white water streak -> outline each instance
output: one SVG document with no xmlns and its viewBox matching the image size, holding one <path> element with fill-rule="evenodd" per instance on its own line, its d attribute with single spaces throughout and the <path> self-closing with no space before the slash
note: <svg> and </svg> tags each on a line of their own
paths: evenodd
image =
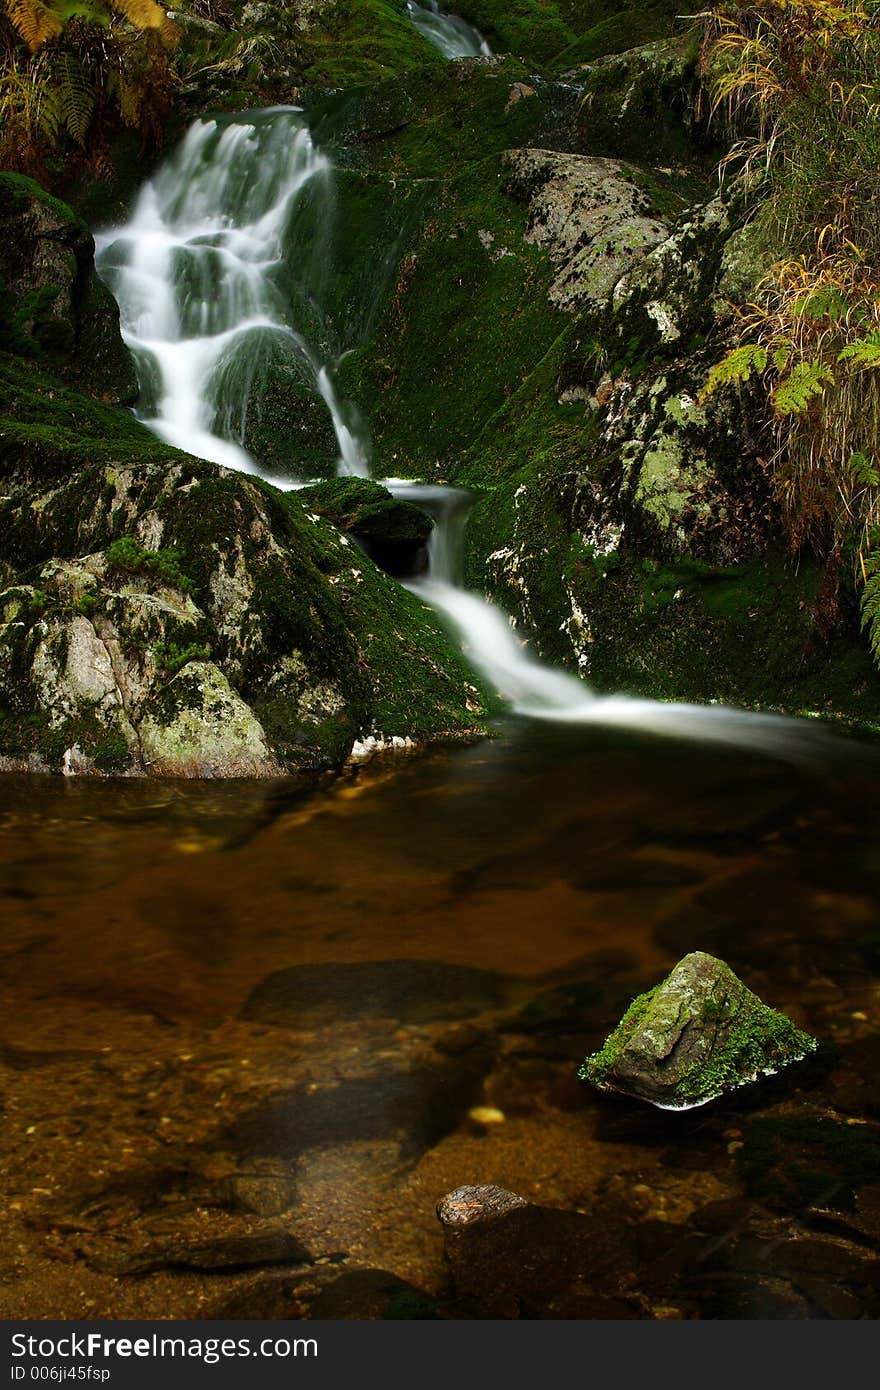
<svg viewBox="0 0 880 1390">
<path fill-rule="evenodd" d="M 441 11 L 436 0 L 430 0 L 427 8 L 412 0 L 408 0 L 407 12 L 415 28 L 449 60 L 477 56 L 491 56 L 491 49 L 479 31 L 458 16 Z"/>
<path fill-rule="evenodd" d="M 260 352 L 271 342 L 290 349 L 329 408 L 339 447 L 341 472 L 365 476 L 369 473 L 367 449 L 348 422 L 329 370 L 290 319 L 292 306 L 281 285 L 285 237 L 293 211 L 306 189 L 327 195 L 332 172 L 329 160 L 316 148 L 301 114 L 290 107 L 223 120 L 196 120 L 177 151 L 143 188 L 129 223 L 97 237 L 97 265 L 120 305 L 122 333 L 138 364 L 142 388 L 142 422 L 170 444 L 208 460 L 249 473 L 261 473 L 260 465 L 246 450 L 242 440 Z M 235 380 L 241 399 L 223 406 L 223 383 Z"/>
</svg>

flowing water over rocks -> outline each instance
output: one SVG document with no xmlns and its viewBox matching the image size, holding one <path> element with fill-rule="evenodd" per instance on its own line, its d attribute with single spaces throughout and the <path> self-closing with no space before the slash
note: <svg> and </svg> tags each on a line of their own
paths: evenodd
<svg viewBox="0 0 880 1390">
<path fill-rule="evenodd" d="M 249 411 L 260 411 L 260 394 L 270 368 L 281 358 L 289 371 L 300 372 L 328 407 L 339 445 L 341 473 L 366 475 L 369 459 L 334 385 L 332 363 L 322 360 L 300 327 L 304 321 L 320 329 L 320 307 L 315 301 L 316 284 L 309 267 L 295 266 L 293 285 L 283 244 L 297 205 L 311 197 L 329 234 L 333 220 L 329 161 L 316 149 L 301 114 L 293 108 L 279 108 L 228 118 L 200 119 L 190 129 L 178 151 L 143 189 L 129 224 L 99 236 L 97 265 L 121 306 L 123 335 L 136 360 L 141 384 L 140 417 L 164 440 L 197 456 L 247 472 L 261 472 L 245 448 Z"/>
<path fill-rule="evenodd" d="M 120 302 L 124 335 L 136 358 L 142 387 L 141 417 L 161 438 L 215 462 L 277 481 L 264 463 L 244 450 L 247 417 L 265 393 L 268 369 L 265 351 L 289 350 L 329 409 L 338 448 L 338 473 L 361 475 L 369 473 L 369 448 L 364 425 L 336 393 L 330 363 L 321 361 L 303 330 L 306 323 L 322 331 L 316 280 L 283 250 L 289 225 L 304 199 L 322 231 L 322 250 L 329 256 L 334 208 L 331 164 L 315 146 L 301 112 L 281 108 L 194 123 L 179 149 L 142 192 L 130 223 L 101 236 L 98 266 Z M 615 725 L 707 742 L 742 744 L 794 759 L 821 758 L 827 742 L 822 732 L 772 716 L 747 715 L 734 710 L 612 697 L 597 699 L 581 680 L 543 665 L 526 651 L 501 610 L 455 584 L 455 529 L 467 500 L 464 492 L 391 479 L 388 484 L 397 497 L 421 504 L 434 513 L 437 521 L 428 547 L 429 573 L 413 590 L 449 620 L 462 639 L 466 657 L 517 714 L 563 723 Z"/>
<path fill-rule="evenodd" d="M 491 55 L 491 49 L 481 34 L 459 16 L 449 14 L 441 10 L 436 0 L 431 0 L 427 6 L 422 6 L 414 0 L 407 0 L 407 12 L 415 28 L 448 59 Z"/>
</svg>

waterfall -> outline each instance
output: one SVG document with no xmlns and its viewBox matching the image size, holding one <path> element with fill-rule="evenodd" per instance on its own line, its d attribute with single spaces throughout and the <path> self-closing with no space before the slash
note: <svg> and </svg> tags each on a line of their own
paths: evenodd
<svg viewBox="0 0 880 1390">
<path fill-rule="evenodd" d="M 478 56 L 491 56 L 491 49 L 480 33 L 459 16 L 448 14 L 441 10 L 436 0 L 429 0 L 428 8 L 412 0 L 408 0 L 407 12 L 415 28 L 448 59 Z"/>
<path fill-rule="evenodd" d="M 322 360 L 303 332 L 303 321 L 321 323 L 306 267 L 290 266 L 284 244 L 293 213 L 307 194 L 318 204 L 317 221 L 324 231 L 332 219 L 332 169 L 327 157 L 317 150 L 300 112 L 294 108 L 275 109 L 195 121 L 178 149 L 141 191 L 129 223 L 96 236 L 98 270 L 120 304 L 122 334 L 135 359 L 142 391 L 137 412 L 145 425 L 170 444 L 213 462 L 251 473 L 265 473 L 243 445 L 248 413 L 268 366 L 278 356 L 295 364 L 328 406 L 338 443 L 340 472 L 365 476 L 369 474 L 368 451 L 334 385 L 331 362 Z M 278 486 L 292 486 L 288 480 L 272 478 Z"/>
<path fill-rule="evenodd" d="M 407 586 L 446 619 L 458 636 L 467 659 L 518 716 L 563 724 L 614 727 L 665 737 L 743 747 L 789 761 L 811 763 L 841 744 L 821 727 L 775 714 L 759 714 L 723 706 L 660 702 L 621 695 L 597 695 L 580 678 L 550 667 L 532 655 L 502 610 L 482 596 L 462 589 L 455 581 L 469 494 L 461 489 L 389 479 L 385 484 L 396 495 L 423 507 L 434 515 L 435 525 L 429 545 L 428 574 Z"/>
<path fill-rule="evenodd" d="M 332 360 L 322 360 L 304 330 L 321 326 L 318 286 L 303 266 L 290 266 L 284 245 L 293 214 L 307 191 L 317 199 L 317 219 L 325 242 L 333 210 L 331 165 L 313 142 L 300 112 L 291 107 L 196 121 L 178 149 L 143 188 L 129 223 L 97 237 L 99 270 L 119 301 L 123 334 L 135 358 L 141 387 L 139 418 L 160 437 L 193 454 L 287 487 L 296 485 L 270 476 L 242 445 L 248 406 L 260 390 L 259 376 L 267 345 L 292 354 L 329 410 L 338 443 L 340 473 L 369 477 L 369 452 L 360 418 L 335 390 Z M 621 696 L 597 696 L 577 677 L 549 667 L 530 654 L 501 609 L 456 584 L 456 561 L 469 495 L 460 489 L 388 479 L 390 491 L 430 510 L 435 518 L 427 576 L 409 586 L 444 617 L 459 636 L 468 659 L 517 714 L 532 719 L 623 727 L 667 736 L 738 745 L 794 760 L 811 760 L 831 738 L 805 722 L 714 706 L 667 704 Z"/>
</svg>

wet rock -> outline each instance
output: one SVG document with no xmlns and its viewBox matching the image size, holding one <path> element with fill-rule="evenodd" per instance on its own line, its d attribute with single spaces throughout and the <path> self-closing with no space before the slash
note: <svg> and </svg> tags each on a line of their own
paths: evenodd
<svg viewBox="0 0 880 1390">
<path fill-rule="evenodd" d="M 751 993 L 724 963 L 700 951 L 686 956 L 660 985 L 637 998 L 599 1053 L 587 1059 L 578 1075 L 600 1089 L 618 1091 L 667 1109 L 687 1109 L 707 1102 L 726 1092 L 801 1060 L 818 1046 L 815 1041 Z"/>
<path fill-rule="evenodd" d="M 106 398 L 126 404 L 137 398 L 138 386 L 131 359 L 121 339 L 117 305 L 94 271 L 94 242 L 86 226 L 72 210 L 28 178 L 5 171 L 0 174 L 0 347 L 53 362 L 71 379 Z"/>
<path fill-rule="evenodd" d="M 549 297 L 558 307 L 570 309 L 604 302 L 629 268 L 667 236 L 667 228 L 646 185 L 650 183 L 638 171 L 617 161 L 534 149 L 512 151 L 506 156 L 508 192 L 528 203 L 529 221 L 526 240 L 545 248 L 558 268 Z"/>
<path fill-rule="evenodd" d="M 378 1269 L 349 1270 L 331 1282 L 325 1284 L 310 1305 L 308 1317 L 318 1320 L 354 1319 L 363 1320 L 433 1320 L 439 1316 L 437 1302 L 424 1291 L 389 1271 Z"/>
<path fill-rule="evenodd" d="M 248 1170 L 237 1174 L 229 1180 L 231 1201 L 235 1206 L 264 1217 L 282 1215 L 294 1205 L 297 1197 L 297 1184 L 286 1165 L 275 1165 L 265 1161 L 250 1165 Z"/>
<path fill-rule="evenodd" d="M 380 484 L 361 478 L 337 478 L 300 492 L 301 500 L 357 540 L 374 561 L 384 570 L 397 577 L 408 577 L 423 571 L 427 565 L 427 544 L 434 525 L 433 519 L 419 507 L 394 496 Z"/>
<path fill-rule="evenodd" d="M 581 146 L 592 153 L 638 159 L 650 158 L 655 162 L 679 160 L 693 155 L 693 143 L 702 133 L 695 120 L 695 96 L 698 83 L 696 50 L 689 36 L 676 36 L 602 58 L 572 76 L 580 79 L 583 93 L 577 113 L 577 133 Z"/>
<path fill-rule="evenodd" d="M 241 1016 L 251 1022 L 298 1029 L 317 1027 L 355 1018 L 391 1018 L 407 1024 L 466 1018 L 503 1005 L 507 997 L 507 984 L 503 976 L 493 972 L 434 961 L 389 961 L 371 962 L 334 962 L 296 966 L 275 972 L 257 985 L 242 1008 Z"/>
<path fill-rule="evenodd" d="M 158 718 L 150 711 L 139 725 L 139 738 L 146 771 L 154 775 L 182 776 L 190 769 L 193 775 L 203 777 L 261 777 L 281 775 L 284 767 L 272 754 L 266 732 L 253 712 L 232 687 L 223 672 L 212 662 L 192 661 L 165 686 L 162 716 Z"/>
<path fill-rule="evenodd" d="M 411 1066 L 374 1067 L 369 1074 L 316 1088 L 302 1086 L 266 1101 L 243 1114 L 222 1136 L 223 1146 L 248 1157 L 279 1156 L 289 1162 L 308 1149 L 343 1146 L 364 1141 L 392 1141 L 399 1146 L 400 1158 L 412 1162 L 464 1122 L 470 1109 L 482 1101 L 483 1082 L 492 1062 L 493 1050 L 488 1046 L 476 1046 L 462 1056 L 428 1066 L 418 1061 Z"/>
<path fill-rule="evenodd" d="M 639 1302 L 628 1294 L 628 1269 L 634 1253 L 630 1231 L 580 1214 L 532 1205 L 514 1193 L 492 1186 L 459 1188 L 442 1198 L 436 1209 L 444 1231 L 445 1253 L 458 1312 L 474 1318 L 634 1318 L 642 1315 Z"/>
<path fill-rule="evenodd" d="M 334 527 L 291 495 L 284 497 L 256 481 L 168 451 L 148 437 L 127 438 L 135 424 L 123 416 L 120 458 L 137 448 L 149 461 L 117 463 L 115 442 L 100 445 L 100 462 L 92 463 L 92 444 L 40 426 L 18 425 L 0 440 L 3 522 L 0 532 L 0 572 L 14 577 L 0 595 L 0 754 L 6 766 L 56 771 L 202 777 L 261 776 L 339 766 L 360 737 L 420 740 L 439 733 L 473 735 L 483 700 L 464 659 L 420 600 L 386 575 Z M 38 381 L 39 410 L 74 409 L 80 397 L 54 402 L 61 388 Z M 17 376 L 7 409 L 22 411 Z M 26 554 L 28 575 L 14 576 Z M 7 410 L 0 368 L 0 410 Z"/>
<path fill-rule="evenodd" d="M 528 1205 L 525 1199 L 514 1193 L 493 1185 L 460 1187 L 445 1195 L 437 1205 L 437 1215 L 447 1235 L 461 1227 L 467 1226 L 475 1222 L 491 1221 L 513 1210 Z"/>
</svg>

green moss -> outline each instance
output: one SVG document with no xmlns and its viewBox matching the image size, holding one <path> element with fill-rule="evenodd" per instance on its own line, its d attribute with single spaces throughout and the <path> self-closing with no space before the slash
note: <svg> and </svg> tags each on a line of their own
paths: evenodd
<svg viewBox="0 0 880 1390">
<path fill-rule="evenodd" d="M 160 669 L 167 675 L 174 675 L 192 660 L 201 662 L 210 660 L 210 650 L 205 646 L 194 643 L 182 644 L 168 640 L 157 643 L 153 647 L 153 654 Z"/>
<path fill-rule="evenodd" d="M 604 56 L 621 52 L 666 36 L 681 28 L 682 9 L 677 0 L 648 0 L 645 4 L 622 3 L 618 0 L 571 0 L 570 11 L 578 36 L 568 47 L 555 55 L 552 65 L 552 71 L 563 72 L 582 64 L 591 63 Z"/>
<path fill-rule="evenodd" d="M 0 351 L 0 476 L 5 467 L 15 466 L 18 472 L 26 468 L 35 478 L 43 471 L 68 473 L 76 465 L 101 460 L 142 462 L 146 459 L 167 460 L 183 456 L 156 438 L 126 411 L 93 399 L 62 381 L 55 371 Z"/>
<path fill-rule="evenodd" d="M 107 548 L 105 556 L 108 567 L 124 574 L 142 575 L 152 577 L 184 594 L 190 593 L 193 587 L 191 579 L 181 571 L 179 552 L 172 548 L 156 550 L 146 550 L 131 536 L 123 536 L 111 543 Z"/>
<path fill-rule="evenodd" d="M 580 6 L 576 4 L 557 3 L 553 0 L 457 0 L 455 10 L 484 34 L 494 52 L 509 52 L 540 68 L 544 66 L 576 40 Z"/>
<path fill-rule="evenodd" d="M 795 1027 L 791 1021 L 746 990 L 728 967 L 723 967 L 709 996 L 693 1008 L 684 989 L 680 992 L 675 1028 L 679 1034 L 692 1022 L 701 1030 L 711 1028 L 714 1035 L 711 1047 L 680 1074 L 673 1089 L 664 1098 L 664 1105 L 686 1108 L 748 1083 L 766 1071 L 798 1059 L 816 1049 L 815 1039 Z M 625 1046 L 639 1029 L 650 1030 L 654 1013 L 661 1035 L 668 1029 L 669 979 L 634 1000 L 599 1052 L 588 1058 L 578 1072 L 579 1079 L 601 1088 L 613 1086 L 614 1069 Z"/>
<path fill-rule="evenodd" d="M 362 478 L 335 478 L 314 487 L 299 490 L 299 500 L 319 514 L 328 518 L 341 529 L 364 539 L 418 545 L 426 542 L 433 527 L 432 519 L 417 506 L 395 497 L 380 484 Z"/>
<path fill-rule="evenodd" d="M 376 82 L 421 66 L 440 67 L 445 60 L 414 28 L 407 17 L 402 0 L 339 0 L 327 17 L 318 15 L 304 42 L 305 56 L 303 81 L 318 86 L 344 87 Z"/>
<path fill-rule="evenodd" d="M 0 705 L 0 754 L 13 759 L 36 758 L 51 771 L 60 772 L 66 750 L 76 747 L 91 761 L 99 772 L 109 775 L 130 772 L 133 762 L 132 751 L 122 735 L 104 725 L 97 715 L 84 711 L 74 718 L 65 719 L 59 726 L 50 726 L 42 714 L 24 713 Z"/>
<path fill-rule="evenodd" d="M 75 231 L 86 233 L 87 229 L 81 218 L 69 205 L 50 193 L 33 179 L 21 174 L 9 171 L 0 171 L 0 215 L 7 211 L 25 208 L 31 200 L 36 200 L 49 210 L 58 221 Z"/>
</svg>

